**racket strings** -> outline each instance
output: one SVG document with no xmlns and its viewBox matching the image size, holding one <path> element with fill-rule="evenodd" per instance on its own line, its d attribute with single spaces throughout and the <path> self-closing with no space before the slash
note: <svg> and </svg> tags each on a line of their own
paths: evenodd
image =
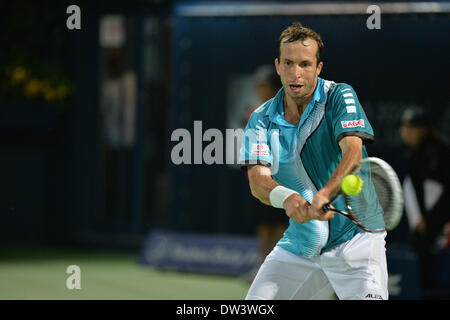
<svg viewBox="0 0 450 320">
<path fill-rule="evenodd" d="M 353 214 L 359 223 L 365 227 L 372 230 L 379 230 L 390 229 L 393 225 L 392 217 L 394 212 L 395 200 L 393 197 L 394 191 L 390 182 L 390 177 L 388 172 L 377 163 L 369 162 L 365 162 L 358 168 L 358 172 L 354 172 L 363 180 L 363 188 L 362 192 L 355 196 L 350 196 L 346 203 L 352 208 Z"/>
<path fill-rule="evenodd" d="M 389 179 L 390 179 L 389 174 L 385 170 L 378 166 L 373 171 L 372 178 L 374 182 L 374 187 L 375 187 L 378 199 L 383 210 L 383 218 L 385 222 L 387 230 L 393 227 L 392 225 L 394 213 L 395 200 L 394 195 L 394 191 Z"/>
</svg>

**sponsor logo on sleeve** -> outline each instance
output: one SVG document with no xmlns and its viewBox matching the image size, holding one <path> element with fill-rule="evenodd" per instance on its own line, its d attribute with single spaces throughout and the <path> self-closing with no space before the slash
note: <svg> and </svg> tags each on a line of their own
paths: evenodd
<svg viewBox="0 0 450 320">
<path fill-rule="evenodd" d="M 358 119 L 360 120 L 346 121 L 341 121 L 342 128 L 353 128 L 360 127 L 365 128 L 364 119 Z"/>
<path fill-rule="evenodd" d="M 251 154 L 253 156 L 269 156 L 269 146 L 266 144 L 258 144 L 254 143 L 253 145 L 252 143 Z"/>
</svg>

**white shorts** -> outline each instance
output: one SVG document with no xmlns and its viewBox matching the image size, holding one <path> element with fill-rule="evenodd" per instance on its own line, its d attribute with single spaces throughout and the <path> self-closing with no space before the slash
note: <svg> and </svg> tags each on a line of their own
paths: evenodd
<svg viewBox="0 0 450 320">
<path fill-rule="evenodd" d="M 386 233 L 364 233 L 358 234 L 350 240 L 335 247 L 319 256 L 311 258 L 300 257 L 280 247 L 276 246 L 267 257 L 258 272 L 246 296 L 246 300 L 265 299 L 272 300 L 277 299 L 286 300 L 299 299 L 324 300 L 336 298 L 341 300 L 348 299 L 388 299 L 388 277 L 386 260 L 385 239 Z"/>
</svg>

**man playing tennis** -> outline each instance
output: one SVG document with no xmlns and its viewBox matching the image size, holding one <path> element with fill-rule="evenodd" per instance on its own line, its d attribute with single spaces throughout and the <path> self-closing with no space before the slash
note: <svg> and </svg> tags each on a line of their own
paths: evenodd
<svg viewBox="0 0 450 320">
<path fill-rule="evenodd" d="M 282 32 L 278 41 L 278 56 L 275 60 L 275 66 L 283 86 L 274 98 L 270 99 L 253 112 L 245 129 L 244 138 L 240 153 L 240 164 L 248 169 L 249 182 L 252 195 L 267 205 L 284 208 L 291 221 L 283 237 L 265 260 L 251 286 L 245 299 L 331 299 L 336 294 L 339 299 L 388 299 L 385 247 L 385 233 L 366 233 L 344 216 L 330 212 L 323 213 L 321 209 L 340 188 L 342 180 L 359 160 L 367 157 L 364 144 L 373 140 L 373 131 L 352 87 L 346 84 L 332 82 L 319 77 L 323 64 L 321 56 L 324 45 L 319 35 L 311 29 L 303 27 L 300 23 L 295 23 Z"/>
</svg>

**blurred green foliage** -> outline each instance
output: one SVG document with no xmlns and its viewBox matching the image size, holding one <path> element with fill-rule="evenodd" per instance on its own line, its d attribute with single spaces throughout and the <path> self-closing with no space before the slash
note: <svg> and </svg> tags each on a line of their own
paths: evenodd
<svg viewBox="0 0 450 320">
<path fill-rule="evenodd" d="M 0 5 L 0 42 L 1 46 L 0 55 L 0 99 L 5 102 L 42 101 L 64 108 L 69 100 L 73 91 L 73 84 L 68 74 L 67 65 L 67 42 L 65 21 L 67 17 L 64 6 L 56 1 L 20 1 L 9 1 Z"/>
</svg>

